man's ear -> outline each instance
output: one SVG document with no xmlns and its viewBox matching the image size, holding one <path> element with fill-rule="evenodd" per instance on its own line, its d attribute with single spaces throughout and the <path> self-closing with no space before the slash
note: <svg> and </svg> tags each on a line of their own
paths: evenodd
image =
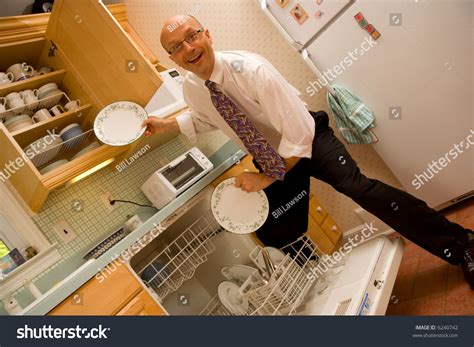
<svg viewBox="0 0 474 347">
<path fill-rule="evenodd" d="M 211 35 L 208 29 L 207 28 L 204 32 L 204 33 L 208 38 L 211 45 L 213 44 L 213 40 Z"/>
</svg>

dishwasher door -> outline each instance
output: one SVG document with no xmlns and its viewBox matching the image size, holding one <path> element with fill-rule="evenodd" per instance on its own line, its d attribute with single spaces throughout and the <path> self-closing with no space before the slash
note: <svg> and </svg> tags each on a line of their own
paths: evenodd
<svg viewBox="0 0 474 347">
<path fill-rule="evenodd" d="M 317 284 L 310 292 L 297 314 L 304 315 L 384 315 L 386 311 L 404 251 L 404 241 L 400 238 L 391 240 L 384 236 L 380 236 L 353 248 L 347 256 L 342 269 L 336 274 L 330 269 L 321 277 L 325 283 L 324 287 Z"/>
</svg>

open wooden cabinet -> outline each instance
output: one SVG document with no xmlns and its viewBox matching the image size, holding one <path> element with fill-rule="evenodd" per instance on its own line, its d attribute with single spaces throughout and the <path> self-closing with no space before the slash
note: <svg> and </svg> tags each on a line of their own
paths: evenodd
<svg viewBox="0 0 474 347">
<path fill-rule="evenodd" d="M 0 97 L 28 89 L 36 89 L 48 83 L 55 82 L 64 93 L 42 99 L 35 103 L 26 105 L 24 109 L 0 111 L 0 117 L 7 118 L 20 114 L 32 115 L 39 108 L 49 108 L 59 103 L 63 104 L 69 100 L 81 100 L 81 106 L 73 111 L 65 112 L 46 120 L 12 132 L 0 122 L 0 179 L 9 180 L 33 211 L 40 211 L 50 191 L 75 181 L 115 161 L 119 161 L 138 144 L 119 147 L 103 145 L 83 155 L 73 158 L 80 150 L 96 140 L 92 130 L 95 118 L 101 108 L 111 103 L 123 100 L 131 101 L 145 106 L 162 83 L 159 73 L 159 65 L 151 52 L 144 48 L 143 43 L 132 40 L 133 32 L 123 17 L 120 23 L 100 0 L 56 0 L 51 15 L 36 15 L 5 18 L 0 19 L 0 71 L 6 71 L 12 64 L 25 62 L 37 69 L 44 66 L 54 67 L 54 71 L 17 82 L 0 85 Z M 73 123 L 79 123 L 86 134 L 82 138 L 80 145 L 68 146 L 63 144 L 61 148 L 53 148 L 56 154 L 46 156 L 46 160 L 31 159 L 23 150 L 32 142 L 49 134 L 57 134 L 64 128 Z M 49 164 L 60 159 L 69 159 L 67 163 L 43 174 L 39 171 Z M 28 20 L 33 24 L 24 26 L 23 20 Z M 116 15 L 123 12 L 115 7 Z M 40 28 L 46 24 L 46 31 Z"/>
</svg>

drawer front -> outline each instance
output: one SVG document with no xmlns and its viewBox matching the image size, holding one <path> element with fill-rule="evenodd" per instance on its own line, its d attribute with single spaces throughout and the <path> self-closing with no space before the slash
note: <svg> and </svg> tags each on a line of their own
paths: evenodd
<svg viewBox="0 0 474 347">
<path fill-rule="evenodd" d="M 103 277 L 102 281 L 94 277 L 87 282 L 80 288 L 60 304 L 51 311 L 48 315 L 113 315 L 117 312 L 142 290 L 142 287 L 129 271 L 125 264 L 119 262 L 115 262 L 102 270 Z"/>
<path fill-rule="evenodd" d="M 309 214 L 313 217 L 317 224 L 321 225 L 328 214 L 321 204 L 315 196 L 310 197 Z"/>
<path fill-rule="evenodd" d="M 154 301 L 146 291 L 142 290 L 141 292 L 128 303 L 126 304 L 124 308 L 120 310 L 117 314 L 117 316 L 150 316 L 165 315 L 165 313 L 161 307 Z"/>
<path fill-rule="evenodd" d="M 335 246 L 321 228 L 315 220 L 315 219 L 310 216 L 308 219 L 308 230 L 306 234 L 311 238 L 311 240 L 317 244 L 321 251 L 327 254 L 331 254 L 334 252 Z"/>
<path fill-rule="evenodd" d="M 342 234 L 342 230 L 340 229 L 332 218 L 332 217 L 328 215 L 325 219 L 321 226 L 321 227 L 324 232 L 334 245 L 336 245 L 340 239 Z"/>
</svg>

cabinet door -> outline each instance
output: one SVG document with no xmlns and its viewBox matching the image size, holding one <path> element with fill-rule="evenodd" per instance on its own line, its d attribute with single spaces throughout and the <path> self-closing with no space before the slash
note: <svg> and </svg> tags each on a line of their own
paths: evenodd
<svg viewBox="0 0 474 347">
<path fill-rule="evenodd" d="M 142 290 L 141 286 L 125 265 L 119 262 L 115 262 L 104 269 L 102 279 L 93 278 L 72 294 L 65 300 L 51 311 L 48 315 L 114 315 Z"/>
<path fill-rule="evenodd" d="M 46 38 L 52 41 L 57 48 L 62 51 L 77 74 L 79 74 L 88 92 L 94 94 L 102 107 L 110 103 L 122 100 L 132 101 L 145 106 L 161 84 L 161 78 L 151 63 L 147 61 L 128 37 L 117 21 L 103 4 L 98 0 L 57 0 L 54 5 L 46 33 Z M 50 55 L 51 52 L 46 52 L 42 55 Z"/>
<path fill-rule="evenodd" d="M 142 291 L 121 309 L 117 314 L 117 316 L 140 316 L 165 315 L 165 313 L 161 307 L 154 301 L 146 291 L 142 290 Z"/>
<path fill-rule="evenodd" d="M 335 246 L 321 228 L 314 218 L 309 216 L 308 221 L 308 230 L 306 234 L 310 237 L 313 242 L 317 244 L 321 251 L 327 254 L 331 254 L 334 252 Z"/>
<path fill-rule="evenodd" d="M 310 215 L 314 218 L 316 222 L 320 225 L 322 224 L 328 213 L 326 211 L 318 200 L 314 195 L 311 195 L 310 200 L 310 204 L 309 211 Z"/>
<path fill-rule="evenodd" d="M 342 235 L 342 230 L 340 229 L 332 218 L 332 217 L 328 215 L 321 226 L 322 229 L 334 245 L 336 245 L 340 239 Z"/>
</svg>

